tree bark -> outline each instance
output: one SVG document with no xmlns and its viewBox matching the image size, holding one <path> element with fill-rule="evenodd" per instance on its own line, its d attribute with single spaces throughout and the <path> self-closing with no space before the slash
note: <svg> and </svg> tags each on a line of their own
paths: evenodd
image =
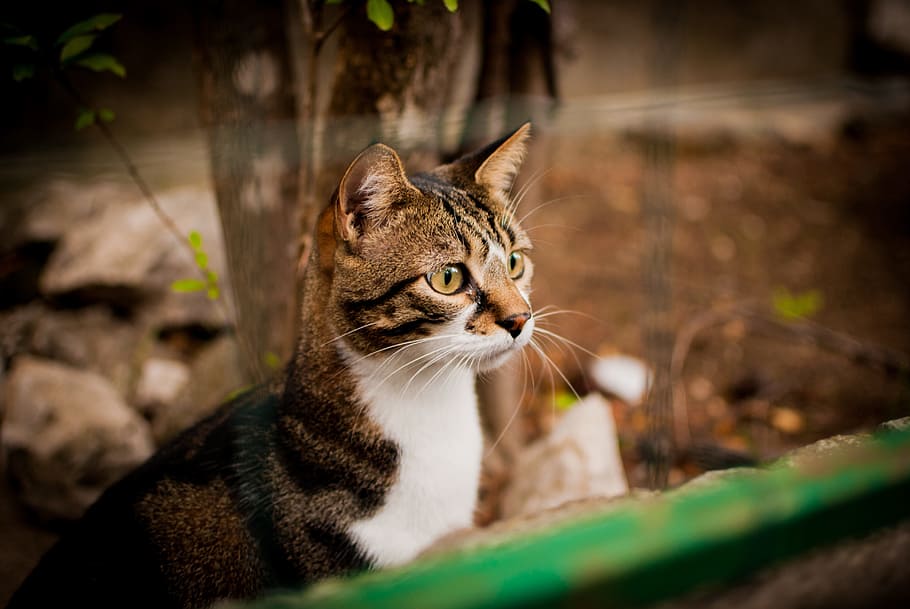
<svg viewBox="0 0 910 609">
<path fill-rule="evenodd" d="M 280 2 L 229 0 L 199 0 L 196 4 L 197 48 L 202 122 L 208 130 L 212 176 L 227 249 L 227 258 L 233 284 L 237 329 L 250 378 L 259 382 L 290 355 L 294 337 L 295 301 L 295 275 L 298 217 L 298 165 L 300 156 L 296 123 L 296 109 L 284 5 Z"/>
<path fill-rule="evenodd" d="M 327 167 L 345 165 L 358 152 L 372 142 L 381 141 L 396 148 L 410 170 L 425 169 L 437 163 L 440 157 L 442 115 L 449 101 L 451 75 L 457 60 L 461 55 L 463 32 L 461 11 L 449 13 L 441 2 L 428 2 L 423 6 L 402 2 L 394 2 L 395 23 L 390 31 L 381 33 L 362 11 L 353 11 L 344 22 L 336 61 L 334 84 L 328 109 L 329 121 L 326 137 L 333 147 L 326 151 Z"/>
</svg>

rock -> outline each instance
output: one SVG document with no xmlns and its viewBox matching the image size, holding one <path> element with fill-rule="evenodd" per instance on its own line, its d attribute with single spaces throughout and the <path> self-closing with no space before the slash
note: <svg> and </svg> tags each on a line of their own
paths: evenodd
<svg viewBox="0 0 910 609">
<path fill-rule="evenodd" d="M 170 290 L 171 283 L 177 279 L 198 277 L 198 271 L 184 244 L 167 229 L 146 201 L 140 200 L 129 204 L 108 206 L 99 214 L 68 228 L 48 262 L 40 281 L 41 290 L 47 295 L 56 296 L 90 289 L 106 298 L 122 301 L 131 308 L 137 301 L 151 297 L 157 301 L 154 308 L 148 315 L 159 325 L 186 325 L 196 323 L 211 326 L 225 325 L 224 315 L 203 293 L 177 294 Z M 183 236 L 195 231 L 201 235 L 203 248 L 208 258 L 208 266 L 218 274 L 222 294 L 230 294 L 226 279 L 224 246 L 214 199 L 209 191 L 196 188 L 183 188 L 158 195 L 160 206 L 178 227 Z"/>
<path fill-rule="evenodd" d="M 645 363 L 633 357 L 622 355 L 611 355 L 600 357 L 592 362 L 589 368 L 589 373 L 593 381 L 599 390 L 605 393 L 619 398 L 631 405 L 637 405 L 643 400 L 651 380 L 651 371 Z"/>
<path fill-rule="evenodd" d="M 147 423 L 125 404 L 110 383 L 98 374 L 76 370 L 60 364 L 29 356 L 20 356 L 15 361 L 4 388 L 6 410 L 0 437 L 0 448 L 5 459 L 8 476 L 19 490 L 20 498 L 42 517 L 50 519 L 77 519 L 103 490 L 146 459 L 154 449 Z"/>
<path fill-rule="evenodd" d="M 128 322 L 113 315 L 105 307 L 89 307 L 71 311 L 56 311 L 45 309 L 36 316 L 27 345 L 27 352 L 101 374 L 109 380 L 123 397 L 127 396 L 130 383 L 134 375 L 134 362 L 137 352 L 143 348 L 142 340 L 143 330 L 134 322 Z"/>
<path fill-rule="evenodd" d="M 190 379 L 190 371 L 187 365 L 177 360 L 152 357 L 142 364 L 140 374 L 135 393 L 134 402 L 141 410 L 157 404 L 164 404 L 175 401 L 180 393 L 186 386 Z"/>
<path fill-rule="evenodd" d="M 176 399 L 149 404 L 146 411 L 152 426 L 152 434 L 159 445 L 214 411 L 231 393 L 243 387 L 245 375 L 240 363 L 237 341 L 233 335 L 224 334 L 202 349 L 190 365 L 188 381 L 180 392 Z"/>
<path fill-rule="evenodd" d="M 572 501 L 593 497 L 612 497 L 627 494 L 628 486 L 618 448 L 618 440 L 610 404 L 598 394 L 590 394 L 571 408 L 548 435 L 527 447 L 519 455 L 514 468 L 512 482 L 503 495 L 502 506 L 503 517 L 534 513 Z"/>
<path fill-rule="evenodd" d="M 23 241 L 56 241 L 76 226 L 91 221 L 107 207 L 135 199 L 136 187 L 131 183 L 120 183 L 109 180 L 101 180 L 87 183 L 64 179 L 53 179 L 27 196 L 27 214 L 20 226 L 18 232 Z"/>
</svg>

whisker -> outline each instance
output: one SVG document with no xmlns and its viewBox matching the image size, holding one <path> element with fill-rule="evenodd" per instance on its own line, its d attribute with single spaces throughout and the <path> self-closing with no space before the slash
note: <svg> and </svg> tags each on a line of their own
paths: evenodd
<svg viewBox="0 0 910 609">
<path fill-rule="evenodd" d="M 502 440 L 510 428 L 521 409 L 521 405 L 523 397 L 527 389 L 528 373 L 527 354 L 522 350 L 521 352 L 523 368 L 524 372 L 523 377 L 523 384 L 521 394 L 516 404 L 510 417 L 501 431 L 495 440 L 488 449 L 484 456 L 485 459 L 490 456 Z"/>
<path fill-rule="evenodd" d="M 321 344 L 320 347 L 324 346 L 337 341 L 345 337 L 379 323 L 378 321 L 373 321 L 353 329 L 340 335 Z"/>
<path fill-rule="evenodd" d="M 598 358 L 601 356 L 590 350 L 571 340 L 544 328 L 535 327 L 535 333 L 539 332 L 540 334 L 575 348 L 593 357 Z"/>
<path fill-rule="evenodd" d="M 518 222 L 518 224 L 524 224 L 526 219 L 541 209 L 562 201 L 580 198 L 591 198 L 591 195 L 578 194 L 576 195 L 569 195 L 549 200 L 538 205 L 525 214 Z"/>
<path fill-rule="evenodd" d="M 575 397 L 580 400 L 580 396 L 572 384 L 555 363 L 544 351 L 541 347 L 532 341 L 530 343 L 541 356 L 547 361 L 566 384 Z"/>
</svg>

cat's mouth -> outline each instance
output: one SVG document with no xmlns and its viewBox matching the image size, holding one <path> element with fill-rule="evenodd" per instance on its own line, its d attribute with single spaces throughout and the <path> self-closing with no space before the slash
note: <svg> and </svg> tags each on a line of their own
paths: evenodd
<svg viewBox="0 0 910 609">
<path fill-rule="evenodd" d="M 488 351 L 484 353 L 477 359 L 476 368 L 478 372 L 484 372 L 493 370 L 501 366 L 530 343 L 534 328 L 534 318 L 532 317 L 526 322 L 522 331 L 519 335 L 513 338 L 506 334 L 504 338 L 497 337 L 496 344 L 490 346 Z"/>
</svg>

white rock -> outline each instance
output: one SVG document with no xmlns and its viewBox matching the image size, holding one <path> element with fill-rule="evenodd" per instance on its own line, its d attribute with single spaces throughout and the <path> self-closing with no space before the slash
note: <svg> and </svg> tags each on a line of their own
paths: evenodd
<svg viewBox="0 0 910 609">
<path fill-rule="evenodd" d="M 134 401 L 140 408 L 149 405 L 159 403 L 168 403 L 174 401 L 190 380 L 190 371 L 187 365 L 177 360 L 153 357 L 145 361 L 142 366 L 137 384 Z"/>
<path fill-rule="evenodd" d="M 648 366 L 640 360 L 629 356 L 621 355 L 602 356 L 593 361 L 589 368 L 589 373 L 593 381 L 600 391 L 617 397 L 630 405 L 637 405 L 643 400 L 651 382 L 652 374 Z"/>
<path fill-rule="evenodd" d="M 146 459 L 154 449 L 147 423 L 124 403 L 108 381 L 95 373 L 80 371 L 57 363 L 28 356 L 20 356 L 15 361 L 4 387 L 6 410 L 0 437 L 0 444 L 9 476 L 19 490 L 21 499 L 43 517 L 70 519 L 79 517 L 104 489 Z"/>
<path fill-rule="evenodd" d="M 502 503 L 503 517 L 535 513 L 572 501 L 593 497 L 611 497 L 628 494 L 628 485 L 620 456 L 616 431 L 610 404 L 598 394 L 590 394 L 571 408 L 547 436 L 525 448 L 516 461 L 511 483 L 504 493 Z"/>
<path fill-rule="evenodd" d="M 151 319 L 165 325 L 200 323 L 207 325 L 221 325 L 225 322 L 220 310 L 201 292 L 185 294 L 171 293 L 170 286 L 175 279 L 198 278 L 198 271 L 183 241 L 194 230 L 201 235 L 203 249 L 207 255 L 209 268 L 217 273 L 222 294 L 229 294 L 223 240 L 215 202 L 211 191 L 188 187 L 158 194 L 158 203 L 182 233 L 179 239 L 167 229 L 146 201 L 139 200 L 129 204 L 109 205 L 100 213 L 70 227 L 63 235 L 39 280 L 43 293 L 53 295 L 88 288 L 99 290 L 114 288 L 153 297 L 158 301 Z"/>
</svg>

